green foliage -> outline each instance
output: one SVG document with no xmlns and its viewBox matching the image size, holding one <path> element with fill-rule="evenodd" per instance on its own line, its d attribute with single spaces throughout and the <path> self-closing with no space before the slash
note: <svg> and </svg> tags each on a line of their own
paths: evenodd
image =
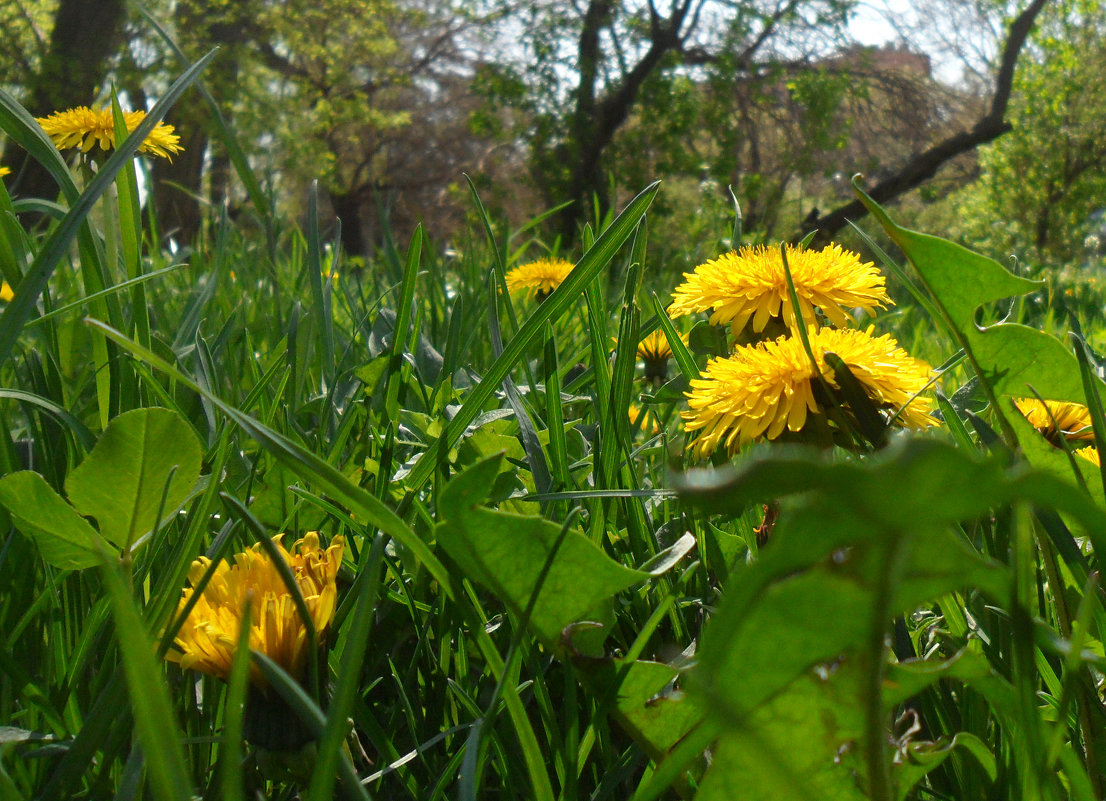
<svg viewBox="0 0 1106 801">
<path fill-rule="evenodd" d="M 50 487 L 42 477 L 32 471 L 21 471 L 5 475 L 0 481 L 0 503 L 7 507 L 18 528 L 26 535 L 35 539 L 44 559 L 56 568 L 73 570 L 90 567 L 100 563 L 103 554 L 108 552 L 108 545 L 94 528 L 90 525 Z"/>
<path fill-rule="evenodd" d="M 1099 211 L 1106 182 L 1100 166 L 1106 155 L 1106 81 L 1103 77 L 1106 58 L 1101 21 L 1105 9 L 1098 0 L 1066 0 L 1048 6 L 1034 36 L 1031 57 L 1020 62 L 1008 117 L 1013 130 L 984 151 L 981 156 L 982 180 L 964 190 L 957 202 L 967 211 L 962 216 L 963 238 L 994 253 L 1011 254 L 1026 262 L 1032 272 L 1069 265 L 1061 286 L 1077 284 L 1084 269 L 1096 276 L 1102 269 L 1100 248 L 1083 244 L 1088 234 L 1101 237 Z"/>
<path fill-rule="evenodd" d="M 0 71 L 4 76 L 2 84 L 6 90 L 30 85 L 45 56 L 57 6 L 57 0 L 30 3 L 20 2 L 5 3 L 0 8 Z"/>
<path fill-rule="evenodd" d="M 95 519 L 103 536 L 119 548 L 129 549 L 141 535 L 152 529 L 163 515 L 178 510 L 191 492 L 200 472 L 201 449 L 193 431 L 180 416 L 168 410 L 138 409 L 116 417 L 105 431 L 90 454 L 67 478 L 66 491 L 71 501 L 84 515 Z"/>
<path fill-rule="evenodd" d="M 19 471 L 0 478 L 0 504 L 6 506 L 22 531 L 35 539 L 47 562 L 62 569 L 80 569 L 100 563 L 111 547 L 126 552 L 137 546 L 139 539 L 156 529 L 164 517 L 174 514 L 193 493 L 200 471 L 200 446 L 188 424 L 175 413 L 164 409 L 137 409 L 114 418 L 86 459 L 70 473 L 65 484 L 72 508 L 35 472 Z M 84 517 L 95 519 L 98 530 L 91 529 Z"/>
</svg>

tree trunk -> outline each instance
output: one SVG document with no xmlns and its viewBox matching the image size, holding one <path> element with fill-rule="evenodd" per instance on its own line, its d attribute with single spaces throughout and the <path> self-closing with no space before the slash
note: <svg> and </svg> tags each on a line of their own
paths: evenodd
<svg viewBox="0 0 1106 801">
<path fill-rule="evenodd" d="M 152 168 L 152 197 L 162 237 L 173 237 L 181 247 L 190 245 L 199 232 L 202 221 L 202 183 L 205 154 L 209 141 L 206 129 L 207 120 L 206 107 L 197 104 L 173 120 L 181 139 L 182 153 L 177 154 L 172 161 L 165 159 L 155 159 Z"/>
<path fill-rule="evenodd" d="M 594 197 L 599 197 L 601 214 L 608 205 L 606 178 L 603 169 L 603 157 L 618 131 L 630 116 L 642 87 L 668 53 L 681 47 L 683 39 L 690 31 L 682 31 L 693 4 L 692 0 L 679 0 L 673 4 L 667 17 L 651 16 L 649 47 L 639 60 L 599 97 L 597 93 L 601 32 L 609 23 L 615 4 L 610 0 L 592 0 L 585 14 L 578 42 L 579 83 L 576 91 L 568 141 L 564 145 L 561 155 L 568 159 L 567 196 L 553 199 L 557 202 L 567 199 L 574 201 L 558 214 L 560 232 L 566 240 L 573 241 Z"/>
<path fill-rule="evenodd" d="M 331 192 L 330 199 L 335 215 L 341 223 L 341 246 L 344 254 L 348 256 L 364 257 L 368 255 L 366 239 L 361 221 L 362 200 L 358 193 L 338 194 Z"/>
<path fill-rule="evenodd" d="M 125 17 L 125 0 L 60 0 L 47 54 L 30 90 L 26 105 L 33 116 L 46 116 L 55 111 L 93 103 L 106 77 L 109 58 L 116 50 Z M 22 159 L 13 160 L 15 177 L 11 187 L 14 194 L 32 197 L 54 198 L 60 190 L 49 173 L 27 154 L 22 154 Z"/>
</svg>

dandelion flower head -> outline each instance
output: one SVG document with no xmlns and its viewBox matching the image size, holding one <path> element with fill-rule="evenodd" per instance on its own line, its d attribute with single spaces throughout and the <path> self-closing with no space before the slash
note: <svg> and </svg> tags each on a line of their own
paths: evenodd
<svg viewBox="0 0 1106 801">
<path fill-rule="evenodd" d="M 5 302 L 11 301 L 14 297 L 14 292 L 11 286 L 4 280 L 0 285 L 0 301 Z"/>
<path fill-rule="evenodd" d="M 102 150 L 107 151 L 115 147 L 115 129 L 111 108 L 93 109 L 85 105 L 71 109 L 55 112 L 46 118 L 35 118 L 60 151 L 77 146 L 86 153 L 98 144 Z M 179 136 L 174 133 L 174 126 L 159 122 L 139 147 L 139 152 L 171 159 L 173 155 L 184 150 L 179 144 Z M 141 110 L 122 113 L 128 131 L 133 132 L 146 116 L 146 112 Z"/>
<path fill-rule="evenodd" d="M 1099 453 L 1096 447 L 1088 446 L 1076 450 L 1074 454 L 1091 462 L 1097 466 L 1101 466 L 1100 457 Z"/>
<path fill-rule="evenodd" d="M 228 679 L 246 604 L 250 598 L 250 648 L 266 654 L 295 678 L 302 678 L 307 656 L 307 629 L 277 568 L 258 544 L 234 556 L 234 563 L 221 562 L 174 639 L 179 651 L 169 651 L 167 659 L 178 662 L 180 666 Z M 336 577 L 342 558 L 344 539 L 338 535 L 324 550 L 316 532 L 310 532 L 295 543 L 291 553 L 274 537 L 277 550 L 292 572 L 317 632 L 322 633 L 333 619 L 337 601 Z M 195 587 L 210 567 L 210 560 L 203 556 L 192 564 L 189 574 L 191 586 L 184 589 L 178 607 L 178 615 L 193 596 Z M 251 665 L 251 681 L 262 688 L 266 685 L 255 665 Z"/>
<path fill-rule="evenodd" d="M 637 347 L 636 356 L 644 362 L 645 368 L 645 379 L 660 383 L 667 377 L 667 363 L 673 354 L 668 340 L 663 330 L 659 329 L 642 338 Z M 686 346 L 688 340 L 686 334 L 679 336 Z"/>
<path fill-rule="evenodd" d="M 775 247 L 756 246 L 725 254 L 696 267 L 675 290 L 668 314 L 673 318 L 699 312 L 711 312 L 710 323 L 717 325 L 730 324 L 734 337 L 738 336 L 751 319 L 754 332 L 761 332 L 771 319 L 781 316 L 789 329 L 795 330 L 795 321 L 780 250 Z M 870 311 L 892 303 L 885 289 L 885 279 L 871 262 L 862 263 L 858 255 L 833 244 L 817 251 L 786 244 L 787 260 L 805 326 L 817 323 L 815 308 L 820 308 L 829 320 L 839 327 L 850 322 L 844 308 L 860 308 Z"/>
<path fill-rule="evenodd" d="M 642 431 L 650 435 L 655 435 L 660 433 L 661 429 L 659 421 L 652 412 L 636 404 L 631 403 L 628 407 L 628 417 L 631 427 L 637 427 Z"/>
<path fill-rule="evenodd" d="M 691 381 L 687 410 L 682 415 L 686 431 L 698 433 L 689 447 L 702 459 L 722 445 L 732 454 L 758 438 L 776 439 L 785 431 L 800 432 L 811 415 L 823 414 L 814 390 L 819 379 L 799 337 L 783 336 L 775 340 L 737 348 L 733 356 L 711 359 L 702 378 Z M 877 407 L 898 413 L 894 423 L 902 427 L 921 428 L 937 424 L 928 412 L 932 402 L 920 396 L 905 404 L 929 382 L 929 366 L 909 356 L 889 334 L 874 338 L 870 330 L 811 328 L 808 337 L 821 376 L 833 387 L 838 388 L 833 371 L 824 360 L 827 352 L 834 353 L 843 361 Z"/>
<path fill-rule="evenodd" d="M 659 328 L 645 337 L 639 342 L 636 352 L 637 357 L 648 363 L 666 361 L 672 357 L 672 351 L 668 340 L 663 330 Z M 687 335 L 685 334 L 680 336 L 681 341 L 686 345 L 688 340 Z"/>
<path fill-rule="evenodd" d="M 1015 402 L 1017 409 L 1045 438 L 1054 441 L 1062 437 L 1068 440 L 1090 440 L 1094 438 L 1090 414 L 1086 406 L 1078 403 L 1046 400 L 1042 401 L 1035 398 L 1017 398 Z"/>
<path fill-rule="evenodd" d="M 11 172 L 10 167 L 0 165 L 0 177 L 8 176 Z"/>
<path fill-rule="evenodd" d="M 506 281 L 509 292 L 523 291 L 528 294 L 534 293 L 540 302 L 557 288 L 575 266 L 565 259 L 542 258 L 513 268 L 506 275 Z"/>
</svg>

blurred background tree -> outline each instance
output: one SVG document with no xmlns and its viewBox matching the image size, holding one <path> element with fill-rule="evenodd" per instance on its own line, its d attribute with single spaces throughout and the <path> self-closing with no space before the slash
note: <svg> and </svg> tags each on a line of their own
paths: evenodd
<svg viewBox="0 0 1106 801">
<path fill-rule="evenodd" d="M 1010 113 L 1012 131 L 981 154 L 979 179 L 949 200 L 970 210 L 961 223 L 962 236 L 998 253 L 1015 255 L 1032 270 L 1079 261 L 1086 255 L 1095 256 L 1106 231 L 1106 52 L 1106 10 L 1100 0 L 1061 0 L 1053 3 L 1044 16 L 1018 73 Z"/>
<path fill-rule="evenodd" d="M 861 11 L 854 0 L 536 0 L 287 0 L 153 0 L 145 5 L 191 59 L 219 44 L 222 50 L 203 80 L 278 204 L 297 214 L 316 178 L 351 255 L 369 255 L 393 230 L 400 239 L 420 220 L 445 241 L 464 229 L 470 207 L 460 174 L 470 173 L 495 213 L 521 220 L 569 200 L 547 229 L 567 239 L 653 178 L 667 183 L 651 217 L 665 219 L 666 247 L 685 260 L 722 245 L 732 205 L 726 186 L 736 192 L 751 236 L 792 238 L 814 228 L 829 236 L 863 213 L 851 201 L 848 178 L 860 170 L 881 202 L 906 197 L 905 215 L 944 215 L 958 231 L 1007 251 L 1031 246 L 1037 257 L 1073 258 L 1102 189 L 1103 15 L 1099 0 L 927 0 L 887 13 L 882 46 L 856 20 Z M 145 17 L 116 0 L 2 0 L 0 9 L 0 58 L 5 86 L 38 113 L 104 98 L 113 84 L 139 109 L 162 92 L 181 65 Z M 150 165 L 149 186 L 161 232 L 185 246 L 200 233 L 213 208 L 241 214 L 247 208 L 207 106 L 190 95 L 169 116 L 183 138 L 185 153 Z M 16 194 L 52 196 L 56 189 L 19 167 L 22 154 L 8 151 L 5 162 L 18 170 L 9 186 Z M 1010 219 L 1004 230 L 972 228 L 972 219 Z M 997 142 L 980 160 L 976 147 Z"/>
</svg>

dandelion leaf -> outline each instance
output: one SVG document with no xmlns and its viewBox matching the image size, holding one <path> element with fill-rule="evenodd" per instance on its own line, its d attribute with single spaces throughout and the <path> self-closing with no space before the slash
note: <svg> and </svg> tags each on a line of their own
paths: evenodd
<svg viewBox="0 0 1106 801">
<path fill-rule="evenodd" d="M 953 524 L 1036 492 L 1051 492 L 1039 476 L 1005 470 L 995 462 L 981 461 L 935 440 L 900 440 L 865 464 L 831 464 L 816 456 L 755 460 L 729 477 L 728 489 L 753 501 L 773 487 L 764 478 L 803 477 L 774 486 L 781 512 L 758 562 L 736 569 L 727 584 L 725 600 L 704 631 L 697 669 L 687 679 L 708 719 L 724 730 L 698 798 L 721 798 L 726 786 L 743 788 L 734 798 L 854 798 L 865 789 L 841 763 L 860 739 L 850 716 L 865 708 L 863 670 L 872 663 L 871 642 L 881 642 L 893 618 L 910 612 L 925 602 L 955 591 L 980 590 L 1000 606 L 1008 606 L 1011 582 L 1008 567 L 979 556 Z M 896 788 L 910 787 L 948 755 L 932 745 L 917 767 L 892 775 Z M 856 675 L 858 681 L 836 678 L 841 671 Z M 884 710 L 902 698 L 881 700 Z"/>
<path fill-rule="evenodd" d="M 884 209 L 862 190 L 856 177 L 852 182 L 856 193 L 869 212 L 877 219 L 894 242 L 906 255 L 949 317 L 949 322 L 959 331 L 963 332 L 974 327 L 974 319 L 977 308 L 984 304 L 1042 289 L 1042 283 L 1015 276 L 994 260 L 944 239 L 903 228 L 894 223 Z"/>
<path fill-rule="evenodd" d="M 858 762 L 852 751 L 862 735 L 861 709 L 855 703 L 854 677 L 847 672 L 822 679 L 810 676 L 796 683 L 722 735 L 713 750 L 711 766 L 701 782 L 694 801 L 808 801 L 812 799 L 832 799 L 836 801 L 861 801 L 867 797 L 859 783 Z"/>
<path fill-rule="evenodd" d="M 44 559 L 54 567 L 73 570 L 88 568 L 100 564 L 103 553 L 112 551 L 92 526 L 86 521 L 38 474 L 30 471 L 20 471 L 0 478 L 0 503 L 10 512 L 17 528 L 35 541 Z"/>
<path fill-rule="evenodd" d="M 1003 469 L 997 462 L 983 460 L 936 440 L 901 437 L 864 465 L 855 462 L 833 463 L 813 449 L 765 447 L 753 451 L 736 467 L 691 471 L 673 480 L 677 492 L 708 512 L 738 514 L 749 504 L 760 503 L 811 490 L 834 496 L 846 505 L 859 505 L 886 525 L 911 525 L 916 519 L 953 522 L 985 512 L 1006 482 Z M 951 474 L 961 483 L 950 485 L 946 482 Z"/>
<path fill-rule="evenodd" d="M 976 324 L 978 309 L 985 304 L 1043 289 L 1043 283 L 1015 276 L 995 261 L 942 238 L 899 227 L 878 204 L 862 191 L 854 179 L 854 187 L 861 200 L 911 262 L 947 318 L 959 339 L 970 351 L 984 380 L 990 384 L 996 394 L 1022 397 L 1032 395 L 1031 387 L 1048 400 L 1085 402 L 1082 382 L 1076 358 L 1067 346 L 1050 334 L 1018 324 L 1002 323 L 981 327 Z"/>
<path fill-rule="evenodd" d="M 487 588 L 516 614 L 521 614 L 539 592 L 529 623 L 545 642 L 559 652 L 593 650 L 583 647 L 589 627 L 572 625 L 586 621 L 606 624 L 609 619 L 609 603 L 613 595 L 651 577 L 649 573 L 620 566 L 583 535 L 569 530 L 554 554 L 562 527 L 542 518 L 492 510 L 483 506 L 499 472 L 502 456 L 496 456 L 478 463 L 454 478 L 441 493 L 438 506 L 440 524 L 436 527 L 436 540 L 467 578 Z M 542 580 L 547 561 L 549 571 Z"/>
<path fill-rule="evenodd" d="M 616 716 L 623 729 L 630 733 L 638 743 L 646 747 L 651 757 L 658 758 L 674 746 L 702 720 L 703 712 L 697 698 L 687 695 L 680 687 L 681 671 L 672 665 L 648 660 L 627 661 L 616 659 L 603 662 L 601 666 L 588 672 L 589 687 L 600 696 L 613 700 Z"/>
<path fill-rule="evenodd" d="M 173 410 L 159 408 L 130 410 L 112 420 L 89 455 L 67 478 L 66 491 L 73 504 L 82 514 L 96 518 L 101 534 L 117 547 L 126 547 L 154 527 L 159 510 L 164 514 L 175 512 L 188 496 L 200 474 L 201 446 L 190 426 Z"/>
</svg>

